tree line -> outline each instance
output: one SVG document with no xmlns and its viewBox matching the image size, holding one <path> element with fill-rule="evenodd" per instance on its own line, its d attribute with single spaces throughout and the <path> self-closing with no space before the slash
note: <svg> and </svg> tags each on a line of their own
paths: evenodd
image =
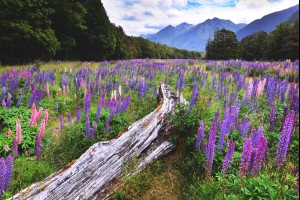
<svg viewBox="0 0 300 200">
<path fill-rule="evenodd" d="M 51 59 L 60 60 L 92 60 L 96 61 L 118 59 L 149 58 L 201 58 L 201 54 L 197 52 L 192 52 L 169 47 L 138 37 L 131 37 L 126 35 L 121 27 L 118 27 L 111 23 L 103 6 L 101 0 L 0 0 L 0 62 L 3 64 L 18 64 L 31 62 L 35 60 L 42 60 L 46 61 Z"/>
<path fill-rule="evenodd" d="M 270 33 L 269 34 L 263 31 L 260 31 L 244 38 L 239 42 L 234 32 L 224 29 L 216 31 L 214 35 L 214 38 L 208 41 L 206 47 L 206 59 L 216 60 L 221 59 L 225 60 L 228 59 L 239 59 L 251 61 L 256 60 L 282 60 L 289 59 L 294 60 L 299 59 L 299 16 L 293 23 L 285 22 L 278 25 L 275 30 Z"/>
</svg>

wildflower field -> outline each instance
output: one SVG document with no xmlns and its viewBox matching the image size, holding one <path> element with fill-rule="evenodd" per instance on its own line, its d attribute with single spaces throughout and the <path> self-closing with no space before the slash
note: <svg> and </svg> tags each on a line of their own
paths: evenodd
<svg viewBox="0 0 300 200">
<path fill-rule="evenodd" d="M 115 138 L 132 124 L 157 108 L 157 91 L 161 83 L 169 85 L 172 91 L 177 92 L 190 102 L 186 105 L 177 103 L 174 116 L 169 120 L 173 128 L 168 137 L 169 141 L 176 144 L 175 152 L 151 165 L 142 171 L 124 179 L 119 188 L 113 191 L 113 199 L 159 199 L 154 193 L 162 192 L 154 189 L 164 183 L 160 190 L 165 189 L 162 199 L 299 199 L 298 187 L 299 117 L 299 61 L 265 62 L 250 62 L 238 60 L 215 61 L 201 60 L 144 60 L 101 62 L 54 62 L 37 65 L 6 67 L 0 68 L 0 196 L 4 199 L 8 198 L 34 183 L 42 180 L 80 157 L 90 146 L 99 141 L 107 141 Z"/>
</svg>

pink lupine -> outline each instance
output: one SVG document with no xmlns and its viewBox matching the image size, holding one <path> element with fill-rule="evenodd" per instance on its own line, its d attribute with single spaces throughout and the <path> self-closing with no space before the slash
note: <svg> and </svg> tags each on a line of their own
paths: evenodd
<svg viewBox="0 0 300 200">
<path fill-rule="evenodd" d="M 8 130 L 8 136 L 11 137 L 12 136 L 12 132 L 9 128 Z"/>
<path fill-rule="evenodd" d="M 21 125 L 19 119 L 17 119 L 16 122 L 16 138 L 15 138 L 18 144 L 21 144 L 22 134 Z"/>
<path fill-rule="evenodd" d="M 45 132 L 46 123 L 45 119 L 43 119 L 41 125 L 40 129 L 40 133 L 39 133 L 41 137 L 43 137 Z"/>
<path fill-rule="evenodd" d="M 264 78 L 264 80 L 259 82 L 256 92 L 256 98 L 260 97 L 262 94 L 263 93 L 266 82 L 266 78 Z"/>
<path fill-rule="evenodd" d="M 36 114 L 34 120 L 34 125 L 37 126 L 37 122 L 41 115 L 42 115 L 43 110 L 42 106 L 40 109 L 39 107 L 39 110 Z"/>
<path fill-rule="evenodd" d="M 42 118 L 46 121 L 45 122 L 47 126 L 48 120 L 48 111 L 47 108 L 44 112 L 44 118 Z"/>
<path fill-rule="evenodd" d="M 45 91 L 48 97 L 49 99 L 50 97 L 50 93 L 49 86 L 48 82 L 46 82 L 45 87 Z"/>
<path fill-rule="evenodd" d="M 254 83 L 252 78 L 250 78 L 248 86 L 248 90 L 247 90 L 248 92 L 247 96 L 251 96 L 253 88 L 253 83 Z"/>
<path fill-rule="evenodd" d="M 31 118 L 29 124 L 29 126 L 32 126 L 34 124 L 35 118 L 36 112 L 37 114 L 35 103 L 33 103 L 32 107 L 32 111 Z"/>
</svg>

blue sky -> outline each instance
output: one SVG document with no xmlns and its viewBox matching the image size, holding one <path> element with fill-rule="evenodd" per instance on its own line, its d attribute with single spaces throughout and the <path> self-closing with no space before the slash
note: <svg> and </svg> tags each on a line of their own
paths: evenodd
<svg viewBox="0 0 300 200">
<path fill-rule="evenodd" d="M 186 22 L 192 24 L 197 24 L 209 19 L 216 17 L 223 19 L 228 19 L 236 23 L 249 23 L 254 20 L 262 17 L 267 14 L 277 11 L 282 10 L 297 4 L 299 0 L 102 0 L 104 6 L 111 21 L 117 25 L 122 26 L 127 35 L 131 35 L 138 36 L 142 34 L 149 34 L 157 32 L 164 27 L 171 25 L 175 26 L 183 22 Z"/>
</svg>

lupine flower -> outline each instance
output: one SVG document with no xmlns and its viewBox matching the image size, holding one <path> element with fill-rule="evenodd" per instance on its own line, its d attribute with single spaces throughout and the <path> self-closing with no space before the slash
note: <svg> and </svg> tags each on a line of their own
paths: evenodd
<svg viewBox="0 0 300 200">
<path fill-rule="evenodd" d="M 39 133 L 36 138 L 36 147 L 35 154 L 38 160 L 39 158 L 40 160 L 42 153 L 42 137 Z"/>
<path fill-rule="evenodd" d="M 216 128 L 215 124 L 212 124 L 210 131 L 210 133 L 208 141 L 206 148 L 206 173 L 209 177 L 210 176 L 212 171 L 212 167 L 214 156 L 215 149 L 216 135 Z"/>
<path fill-rule="evenodd" d="M 20 95 L 17 102 L 16 107 L 19 107 L 21 103 L 23 96 L 21 93 Z"/>
<path fill-rule="evenodd" d="M 262 94 L 264 90 L 266 82 L 266 78 L 264 78 L 264 80 L 259 82 L 256 92 L 256 98 L 260 97 Z"/>
<path fill-rule="evenodd" d="M 80 105 L 78 105 L 76 111 L 76 121 L 79 122 L 81 121 L 81 109 Z"/>
<path fill-rule="evenodd" d="M 64 127 L 64 118 L 62 114 L 61 113 L 59 117 L 60 123 L 60 128 L 63 129 L 64 129 L 65 125 Z"/>
<path fill-rule="evenodd" d="M 5 161 L 3 157 L 1 158 L 0 159 L 0 173 L 1 171 L 0 176 L 0 198 L 3 194 L 3 192 L 5 187 L 7 175 L 7 169 Z"/>
<path fill-rule="evenodd" d="M 46 109 L 44 112 L 44 117 L 43 120 L 44 118 L 46 125 L 48 122 L 48 118 L 49 118 L 48 114 L 48 110 Z"/>
<path fill-rule="evenodd" d="M 292 109 L 287 115 L 284 122 L 282 129 L 282 132 L 279 143 L 278 142 L 278 147 L 275 160 L 275 165 L 278 166 L 282 166 L 286 159 L 286 155 L 290 144 L 291 137 L 293 132 L 294 122 L 294 112 Z"/>
<path fill-rule="evenodd" d="M 20 143 L 21 145 L 22 136 L 22 132 L 21 125 L 19 119 L 16 119 L 16 135 L 15 139 L 19 145 Z"/>
<path fill-rule="evenodd" d="M 5 152 L 8 152 L 10 149 L 11 148 L 7 145 L 6 144 L 3 148 Z"/>
<path fill-rule="evenodd" d="M 263 136 L 263 127 L 261 126 L 259 126 L 257 130 L 257 131 L 252 132 L 251 138 L 252 136 L 252 142 L 253 148 L 256 148 L 257 144 L 258 141 L 261 136 Z"/>
<path fill-rule="evenodd" d="M 190 110 L 192 109 L 196 102 L 198 98 L 200 92 L 200 88 L 198 87 L 196 79 L 195 78 L 194 83 L 192 93 L 190 104 Z"/>
<path fill-rule="evenodd" d="M 270 123 L 269 130 L 273 130 L 274 126 L 275 126 L 276 114 L 276 106 L 273 102 L 270 107 L 270 120 L 269 118 Z"/>
<path fill-rule="evenodd" d="M 12 148 L 13 158 L 19 157 L 18 156 L 18 142 L 14 139 L 12 143 Z"/>
<path fill-rule="evenodd" d="M 11 99 L 12 97 L 10 93 L 8 91 L 7 104 L 6 102 L 6 107 L 9 108 L 11 107 Z"/>
<path fill-rule="evenodd" d="M 93 128 L 91 134 L 91 138 L 93 138 L 95 133 L 97 129 L 97 124 L 93 124 Z"/>
<path fill-rule="evenodd" d="M 204 138 L 204 123 L 201 119 L 199 130 L 198 128 L 198 133 L 196 139 L 196 150 L 199 150 L 200 149 L 200 145 L 202 141 Z"/>
<path fill-rule="evenodd" d="M 11 129 L 8 129 L 8 137 L 11 137 L 12 136 L 12 132 Z"/>
<path fill-rule="evenodd" d="M 242 139 L 243 138 L 247 137 L 250 127 L 250 122 L 249 124 L 248 116 L 246 116 L 239 126 L 239 131 L 241 135 Z"/>
<path fill-rule="evenodd" d="M 50 93 L 49 86 L 48 82 L 46 82 L 45 87 L 45 92 L 47 95 L 49 99 L 50 97 Z"/>
<path fill-rule="evenodd" d="M 91 94 L 89 90 L 85 95 L 84 104 L 84 114 L 87 115 L 91 106 Z"/>
<path fill-rule="evenodd" d="M 249 167 L 252 154 L 253 149 L 252 144 L 252 140 L 251 138 L 247 138 L 245 141 L 244 145 L 240 162 L 239 171 L 239 176 L 243 177 L 244 176 L 245 176 Z"/>
<path fill-rule="evenodd" d="M 70 113 L 68 113 L 68 123 L 71 124 L 72 124 L 72 114 Z"/>
<path fill-rule="evenodd" d="M 2 91 L 1 100 L 5 99 L 6 87 L 2 87 Z"/>
<path fill-rule="evenodd" d="M 45 119 L 43 119 L 41 123 L 40 130 L 39 136 L 40 134 L 42 138 L 43 137 L 45 133 L 46 123 Z"/>
<path fill-rule="evenodd" d="M 5 186 L 4 185 L 4 190 L 7 190 L 10 184 L 13 172 L 14 165 L 14 161 L 11 155 L 8 155 L 5 162 L 6 162 L 6 169 L 7 169 Z"/>
<path fill-rule="evenodd" d="M 2 99 L 2 107 L 5 108 L 6 108 L 6 103 L 4 99 Z"/>
<path fill-rule="evenodd" d="M 276 89 L 277 85 L 275 79 L 271 78 L 270 78 L 268 82 L 266 93 L 268 104 L 271 105 L 271 104 L 274 100 L 276 93 Z"/>
<path fill-rule="evenodd" d="M 229 144 L 228 150 L 224 159 L 223 165 L 222 168 L 222 173 L 224 173 L 224 175 L 227 171 L 229 167 L 230 163 L 232 159 L 233 154 L 235 149 L 235 145 L 232 139 Z"/>
<path fill-rule="evenodd" d="M 86 123 L 85 121 L 86 127 L 86 136 L 87 138 L 91 138 L 90 129 L 90 120 L 88 115 L 86 115 L 85 119 Z"/>
<path fill-rule="evenodd" d="M 99 122 L 100 120 L 100 118 L 102 107 L 103 102 L 102 99 L 98 101 L 98 106 L 96 116 L 96 121 Z"/>
<path fill-rule="evenodd" d="M 35 103 L 33 103 L 31 108 L 32 112 L 30 122 L 29 121 L 29 126 L 33 126 L 32 125 L 36 126 L 36 119 L 35 121 L 37 113 Z"/>
<path fill-rule="evenodd" d="M 261 166 L 265 157 L 267 149 L 267 139 L 262 135 L 261 135 L 257 144 L 257 146 L 253 153 L 254 155 L 253 154 L 254 160 L 253 158 L 253 163 L 251 163 L 251 169 L 250 174 L 253 175 L 259 172 L 261 168 Z"/>
<path fill-rule="evenodd" d="M 43 110 L 42 106 L 40 109 L 39 107 L 39 110 L 34 117 L 34 125 L 37 126 L 37 122 L 42 114 Z"/>
<path fill-rule="evenodd" d="M 107 120 L 105 124 L 105 129 L 106 133 L 109 133 L 110 129 L 109 131 L 109 121 Z"/>
</svg>

